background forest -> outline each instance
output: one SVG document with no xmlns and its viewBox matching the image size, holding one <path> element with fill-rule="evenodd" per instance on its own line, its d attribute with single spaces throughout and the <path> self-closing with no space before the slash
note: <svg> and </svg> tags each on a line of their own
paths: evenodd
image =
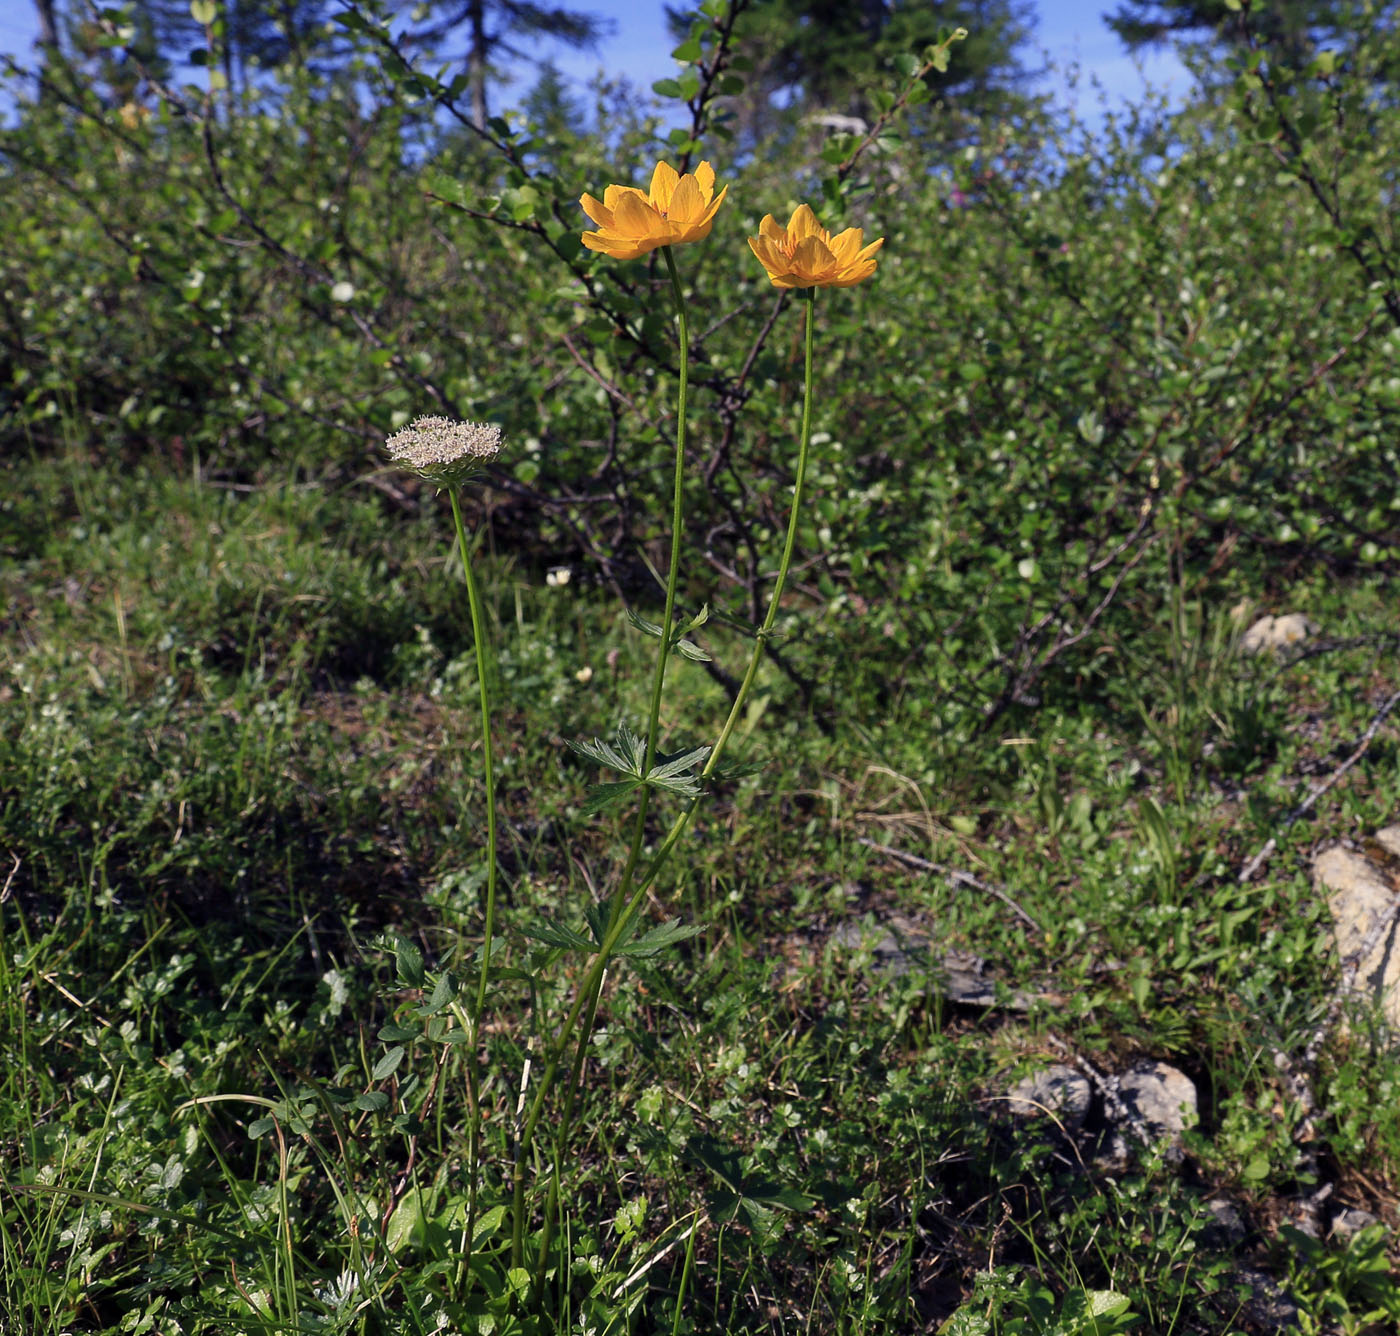
<svg viewBox="0 0 1400 1336">
<path fill-rule="evenodd" d="M 66 1333 L 1374 1333 L 1400 1330 L 1400 1046 L 1313 873 L 1318 852 L 1348 841 L 1386 886 L 1368 949 L 1395 936 L 1399 797 L 1400 252 L 1395 231 L 1399 36 L 1393 4 L 1125 0 L 1110 20 L 1128 50 L 1175 39 L 1198 80 L 1181 106 L 1151 98 L 1084 124 L 1035 69 L 1032 8 L 1018 0 L 885 6 L 722 0 L 671 14 L 676 72 L 648 91 L 605 79 L 582 93 L 546 62 L 525 86 L 500 81 L 549 41 L 586 48 L 605 32 L 597 16 L 529 1 L 148 0 L 118 8 L 38 0 L 41 45 L 7 75 L 0 195 L 0 1333 Z M 707 241 L 675 249 L 691 318 L 680 606 L 694 656 L 673 655 L 659 744 L 684 751 L 733 702 L 751 648 L 763 651 L 726 770 L 642 808 L 638 847 L 655 850 L 683 799 L 701 799 L 683 853 L 648 885 L 639 936 L 602 963 L 599 924 L 636 812 L 597 802 L 599 739 L 644 722 L 668 550 L 679 348 L 660 254 L 621 264 L 582 248 L 580 194 L 649 179 L 656 160 L 712 165 L 729 192 Z M 816 302 L 812 466 L 775 635 L 759 634 L 793 487 L 805 386 L 800 299 L 769 284 L 744 239 L 806 200 L 829 226 L 886 238 L 874 278 Z M 445 498 L 386 459 L 383 441 L 421 413 L 500 424 L 503 452 L 462 496 L 492 649 L 478 659 Z M 520 1127 L 591 968 L 608 964 L 569 1084 L 541 1097 L 538 1140 Z M 500 850 L 490 877 L 477 697 L 493 705 Z M 498 946 L 482 950 L 485 894 L 499 875 Z M 1149 1112 L 1142 1072 L 1178 1093 Z"/>
</svg>

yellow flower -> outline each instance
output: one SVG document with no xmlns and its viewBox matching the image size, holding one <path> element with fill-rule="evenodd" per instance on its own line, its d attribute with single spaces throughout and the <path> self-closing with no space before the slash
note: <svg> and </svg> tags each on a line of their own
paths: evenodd
<svg viewBox="0 0 1400 1336">
<path fill-rule="evenodd" d="M 833 239 L 828 231 L 822 228 L 808 205 L 802 204 L 794 212 L 786 229 L 779 227 L 770 214 L 760 222 L 760 235 L 749 238 L 749 245 L 775 285 L 783 288 L 850 287 L 874 274 L 876 266 L 875 254 L 883 244 L 884 237 L 862 248 L 863 229 L 848 228 Z"/>
<path fill-rule="evenodd" d="M 634 187 L 608 185 L 602 203 L 587 193 L 580 198 L 581 206 L 599 230 L 582 232 L 583 246 L 621 260 L 635 259 L 655 248 L 703 240 L 709 235 L 714 217 L 727 192 L 727 186 L 714 197 L 715 174 L 708 160 L 699 164 L 694 173 L 681 175 L 667 163 L 657 161 L 648 194 Z"/>
</svg>

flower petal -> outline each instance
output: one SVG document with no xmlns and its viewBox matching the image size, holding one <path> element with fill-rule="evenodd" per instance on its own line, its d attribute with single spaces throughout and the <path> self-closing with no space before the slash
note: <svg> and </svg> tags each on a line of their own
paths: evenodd
<svg viewBox="0 0 1400 1336">
<path fill-rule="evenodd" d="M 603 200 L 605 206 L 609 209 L 615 211 L 620 200 L 625 196 L 632 195 L 645 204 L 648 203 L 647 196 L 635 187 L 614 185 L 606 186 Z"/>
<path fill-rule="evenodd" d="M 674 167 L 663 161 L 658 160 L 652 176 L 649 193 L 649 201 L 656 208 L 663 211 L 669 210 L 674 192 L 680 178 Z"/>
<path fill-rule="evenodd" d="M 685 227 L 701 223 L 705 208 L 705 201 L 695 177 L 687 174 L 679 179 L 670 197 L 669 205 L 666 209 L 667 219 L 674 224 Z"/>
<path fill-rule="evenodd" d="M 786 229 L 777 224 L 772 215 L 768 214 L 764 216 L 760 223 L 759 228 L 760 235 L 768 238 L 779 245 L 786 241 L 787 234 Z"/>
<path fill-rule="evenodd" d="M 620 238 L 615 234 L 607 234 L 591 231 L 586 231 L 581 234 L 582 243 L 587 249 L 606 254 L 615 259 L 625 260 L 638 258 L 646 249 L 624 238 Z"/>
<path fill-rule="evenodd" d="M 606 229 L 614 225 L 613 211 L 589 194 L 585 193 L 580 199 L 580 204 L 586 214 L 598 227 Z"/>
<path fill-rule="evenodd" d="M 707 224 L 712 221 L 723 202 L 727 193 L 728 185 L 726 185 L 720 192 L 709 204 L 706 210 L 702 221 Z"/>
<path fill-rule="evenodd" d="M 831 240 L 830 248 L 839 265 L 844 266 L 850 264 L 855 258 L 862 244 L 863 230 L 856 228 L 848 228 Z"/>
<path fill-rule="evenodd" d="M 759 235 L 749 238 L 750 248 L 768 273 L 774 285 L 783 288 L 842 287 L 853 286 L 873 274 L 876 268 L 875 254 L 883 246 L 883 237 L 862 248 L 863 228 L 846 228 L 833 239 L 830 232 L 822 226 L 810 206 L 804 203 L 794 209 L 787 228 L 780 227 L 771 215 L 765 215 L 759 225 Z"/>
<path fill-rule="evenodd" d="M 751 250 L 770 276 L 776 280 L 777 276 L 786 272 L 789 263 L 769 236 L 761 235 L 747 239 Z"/>
<path fill-rule="evenodd" d="M 795 210 L 788 225 L 787 232 L 790 239 L 795 245 L 810 236 L 818 236 L 825 240 L 830 236 L 820 225 L 810 206 L 804 203 Z"/>
<path fill-rule="evenodd" d="M 709 162 L 701 163 L 694 174 L 681 174 L 666 161 L 657 160 L 647 194 L 632 186 L 607 185 L 601 202 L 586 193 L 579 202 L 597 229 L 581 234 L 586 247 L 622 259 L 633 259 L 659 247 L 701 240 L 709 235 L 715 215 L 727 192 L 727 187 L 714 198 L 714 172 Z"/>
<path fill-rule="evenodd" d="M 881 237 L 861 250 L 853 262 L 858 264 L 863 263 L 871 257 L 883 246 L 885 238 Z M 873 272 L 873 264 L 870 271 Z"/>
<path fill-rule="evenodd" d="M 834 274 L 837 268 L 835 258 L 827 245 L 819 236 L 812 235 L 804 238 L 794 250 L 792 260 L 792 270 L 810 282 L 821 283 Z"/>
<path fill-rule="evenodd" d="M 840 277 L 828 281 L 822 286 L 841 287 L 851 287 L 863 281 L 874 273 L 876 267 L 874 261 L 867 261 L 843 273 Z"/>
<path fill-rule="evenodd" d="M 646 203 L 639 194 L 626 194 L 619 197 L 614 208 L 615 227 L 626 237 L 641 238 L 663 230 L 660 226 L 663 222 L 656 210 Z"/>
</svg>

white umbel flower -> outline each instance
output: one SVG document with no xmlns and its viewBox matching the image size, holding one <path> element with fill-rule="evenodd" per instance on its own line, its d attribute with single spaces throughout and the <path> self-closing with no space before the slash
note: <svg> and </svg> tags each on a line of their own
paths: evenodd
<svg viewBox="0 0 1400 1336">
<path fill-rule="evenodd" d="M 445 417 L 423 416 L 387 439 L 386 446 L 395 462 L 440 486 L 455 486 L 483 469 L 500 451 L 501 429 L 496 424 L 459 422 Z"/>
</svg>

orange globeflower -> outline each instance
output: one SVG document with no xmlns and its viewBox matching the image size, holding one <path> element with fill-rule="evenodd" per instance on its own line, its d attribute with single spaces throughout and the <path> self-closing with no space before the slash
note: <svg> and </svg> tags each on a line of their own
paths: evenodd
<svg viewBox="0 0 1400 1336">
<path fill-rule="evenodd" d="M 703 240 L 709 235 L 714 217 L 727 192 L 727 186 L 714 197 L 715 174 L 708 160 L 700 163 L 693 174 L 680 174 L 666 162 L 656 163 L 648 194 L 634 187 L 608 185 L 602 203 L 588 193 L 580 197 L 581 206 L 599 230 L 582 232 L 583 246 L 621 260 L 635 259 L 656 248 Z"/>
<path fill-rule="evenodd" d="M 848 228 L 833 239 L 828 231 L 821 227 L 810 207 L 803 203 L 794 212 L 786 229 L 779 227 L 770 214 L 760 222 L 760 235 L 749 239 L 749 245 L 775 285 L 783 288 L 850 287 L 871 276 L 876 268 L 875 254 L 883 244 L 883 237 L 862 249 L 863 229 Z"/>
</svg>

